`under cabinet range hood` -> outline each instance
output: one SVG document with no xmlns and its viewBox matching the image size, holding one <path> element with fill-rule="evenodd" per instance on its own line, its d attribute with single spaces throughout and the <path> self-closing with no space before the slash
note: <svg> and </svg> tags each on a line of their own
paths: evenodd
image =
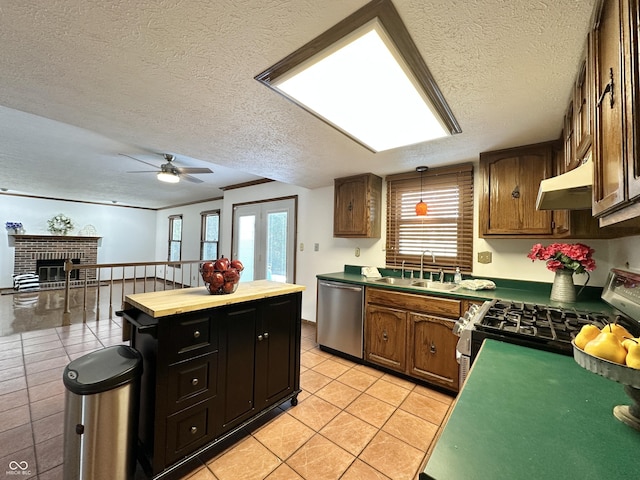
<svg viewBox="0 0 640 480">
<path fill-rule="evenodd" d="M 581 165 L 570 171 L 560 175 L 547 179 L 541 181 L 536 204 L 536 209 L 541 210 L 583 210 L 592 208 L 593 165 L 590 153 Z"/>
</svg>

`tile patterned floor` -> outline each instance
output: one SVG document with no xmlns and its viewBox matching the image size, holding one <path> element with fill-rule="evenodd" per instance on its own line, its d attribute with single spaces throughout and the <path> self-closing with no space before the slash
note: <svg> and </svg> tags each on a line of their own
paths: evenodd
<svg viewBox="0 0 640 480">
<path fill-rule="evenodd" d="M 302 391 L 296 408 L 288 402 L 280 407 L 280 414 L 184 478 L 191 480 L 237 480 L 242 479 L 297 480 L 416 479 L 426 453 L 452 402 L 452 397 L 439 392 L 320 351 L 315 343 L 315 325 L 305 324 L 302 331 L 301 378 Z M 72 360 L 98 348 L 121 343 L 121 327 L 117 319 L 45 329 L 0 337 L 0 478 L 16 478 L 9 469 L 10 462 L 27 462 L 30 474 L 22 474 L 18 478 L 62 479 L 64 400 L 64 388 L 61 378 L 64 367 Z"/>
</svg>

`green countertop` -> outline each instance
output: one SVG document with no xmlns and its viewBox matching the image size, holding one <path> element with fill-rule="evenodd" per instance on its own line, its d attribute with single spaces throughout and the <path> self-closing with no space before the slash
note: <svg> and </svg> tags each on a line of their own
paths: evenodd
<svg viewBox="0 0 640 480">
<path fill-rule="evenodd" d="M 414 293 L 482 301 L 497 299 L 568 308 L 574 308 L 578 310 L 602 312 L 612 312 L 612 308 L 599 298 L 603 288 L 593 287 L 587 287 L 574 304 L 550 301 L 551 283 L 533 282 L 490 278 L 497 285 L 495 290 L 469 290 L 462 288 L 447 291 L 429 290 L 409 286 L 380 284 L 373 279 L 368 279 L 359 273 L 361 267 L 351 266 L 345 266 L 345 272 L 318 274 L 317 278 L 322 279 L 379 288 L 383 288 Z M 400 272 L 388 270 L 383 272 L 383 276 L 400 276 Z M 576 276 L 575 282 L 584 282 L 583 276 Z M 575 289 L 580 290 L 581 285 L 577 284 Z"/>
<path fill-rule="evenodd" d="M 640 464 L 635 456 L 640 450 L 640 433 L 617 420 L 612 413 L 613 406 L 630 403 L 622 385 L 583 369 L 570 357 L 486 339 L 458 398 L 453 411 L 429 459 L 424 472 L 436 480 L 468 480 L 569 479 L 592 480 L 640 478 Z"/>
</svg>

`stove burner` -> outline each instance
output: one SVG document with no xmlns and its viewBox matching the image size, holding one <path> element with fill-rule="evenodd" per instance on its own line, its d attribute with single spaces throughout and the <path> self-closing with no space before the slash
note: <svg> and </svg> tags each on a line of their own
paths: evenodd
<svg viewBox="0 0 640 480">
<path fill-rule="evenodd" d="M 593 324 L 600 328 L 610 321 L 606 315 L 601 313 L 583 312 L 572 309 L 562 309 L 555 307 L 517 302 L 510 302 L 498 301 L 490 307 L 482 319 L 475 327 L 480 330 L 496 331 L 506 335 L 531 337 L 545 341 L 569 343 L 585 324 Z"/>
</svg>

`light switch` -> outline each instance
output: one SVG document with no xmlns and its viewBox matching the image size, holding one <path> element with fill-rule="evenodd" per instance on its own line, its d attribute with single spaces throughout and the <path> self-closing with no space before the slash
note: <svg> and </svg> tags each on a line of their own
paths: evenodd
<svg viewBox="0 0 640 480">
<path fill-rule="evenodd" d="M 319 243 L 314 243 L 314 251 L 317 251 L 315 252 L 319 251 Z"/>
<path fill-rule="evenodd" d="M 301 250 L 299 251 L 304 251 L 304 243 L 300 243 L 299 249 Z"/>
</svg>

